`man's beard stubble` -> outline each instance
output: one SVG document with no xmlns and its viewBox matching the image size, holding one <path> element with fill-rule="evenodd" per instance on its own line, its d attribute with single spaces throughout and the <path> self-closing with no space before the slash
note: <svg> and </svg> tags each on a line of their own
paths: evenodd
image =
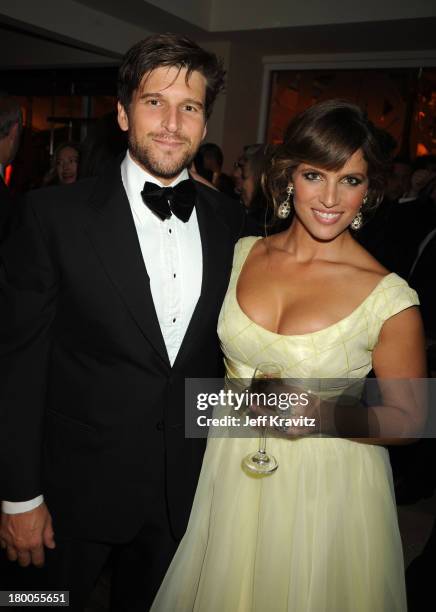
<svg viewBox="0 0 436 612">
<path fill-rule="evenodd" d="M 135 137 L 133 133 L 129 130 L 128 137 L 128 145 L 131 156 L 136 159 L 139 164 L 148 172 L 157 178 L 170 179 L 179 175 L 182 170 L 190 166 L 196 154 L 189 148 L 185 151 L 181 158 L 175 159 L 168 158 L 165 164 L 165 159 L 158 159 L 153 154 L 149 147 L 142 145 Z M 179 139 L 185 141 L 187 139 Z"/>
</svg>

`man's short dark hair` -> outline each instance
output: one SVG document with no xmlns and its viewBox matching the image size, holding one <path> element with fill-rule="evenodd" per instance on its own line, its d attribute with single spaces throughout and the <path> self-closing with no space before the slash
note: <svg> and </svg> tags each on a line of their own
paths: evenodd
<svg viewBox="0 0 436 612">
<path fill-rule="evenodd" d="M 117 87 L 118 91 L 118 100 L 127 112 L 131 101 L 133 93 L 139 86 L 144 76 L 157 68 L 165 66 L 181 69 L 187 69 L 186 78 L 187 82 L 193 71 L 199 71 L 206 80 L 206 90 L 205 111 L 206 119 L 210 116 L 213 104 L 218 93 L 223 89 L 225 72 L 221 62 L 216 55 L 205 50 L 188 38 L 177 34 L 166 33 L 151 36 L 135 44 L 126 54 L 119 70 Z"/>
<path fill-rule="evenodd" d="M 12 97 L 4 94 L 0 94 L 0 139 L 5 138 L 9 133 L 11 128 L 14 124 L 18 123 L 20 131 L 22 126 L 22 112 L 19 103 Z"/>
</svg>

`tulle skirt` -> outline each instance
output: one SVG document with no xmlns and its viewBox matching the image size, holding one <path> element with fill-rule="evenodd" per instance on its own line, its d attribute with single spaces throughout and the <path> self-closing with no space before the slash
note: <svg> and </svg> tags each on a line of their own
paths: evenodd
<svg viewBox="0 0 436 612">
<path fill-rule="evenodd" d="M 242 458 L 257 447 L 257 439 L 210 438 L 206 452 L 188 528 L 152 607 L 153 612 L 396 612 L 406 610 L 403 557 L 393 490 L 391 470 L 387 451 L 382 447 L 333 438 L 306 438 L 292 441 L 279 438 L 269 439 L 267 448 L 278 458 L 279 468 L 274 474 L 262 477 L 250 476 L 241 467 Z"/>
</svg>

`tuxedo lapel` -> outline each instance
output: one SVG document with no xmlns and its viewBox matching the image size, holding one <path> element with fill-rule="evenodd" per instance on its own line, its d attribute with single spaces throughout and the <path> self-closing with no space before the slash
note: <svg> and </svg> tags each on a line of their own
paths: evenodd
<svg viewBox="0 0 436 612">
<path fill-rule="evenodd" d="M 195 208 L 197 215 L 202 247 L 202 254 L 203 260 L 201 293 L 173 367 L 178 368 L 189 355 L 190 350 L 201 335 L 204 322 L 208 320 L 209 311 L 216 309 L 215 297 L 216 291 L 214 290 L 217 283 L 217 271 L 224 273 L 225 263 L 225 253 L 228 248 L 225 238 L 226 228 L 216 212 L 214 206 L 199 192 Z"/>
<path fill-rule="evenodd" d="M 87 233 L 107 275 L 111 280 L 141 331 L 155 349 L 165 366 L 171 368 L 157 317 L 151 293 L 150 282 L 143 259 L 129 203 L 121 180 L 120 167 L 117 163 L 107 174 L 102 175 L 90 202 L 94 218 L 87 228 Z"/>
</svg>

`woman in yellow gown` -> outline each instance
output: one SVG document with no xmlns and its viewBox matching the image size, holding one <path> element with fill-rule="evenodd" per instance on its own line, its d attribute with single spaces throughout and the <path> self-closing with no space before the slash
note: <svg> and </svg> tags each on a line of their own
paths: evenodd
<svg viewBox="0 0 436 612">
<path fill-rule="evenodd" d="M 343 439 L 336 437 L 297 437 L 290 430 L 281 437 L 268 438 L 268 449 L 280 463 L 277 472 L 262 478 L 250 476 L 241 466 L 241 459 L 255 449 L 255 439 L 223 437 L 209 439 L 188 528 L 153 605 L 153 612 L 394 612 L 406 610 L 403 560 L 389 460 L 382 432 L 395 429 L 402 438 L 414 437 L 424 418 L 407 392 L 371 410 L 380 435 L 375 439 Z M 229 288 L 220 315 L 218 328 L 229 378 L 250 378 L 259 362 L 279 363 L 287 378 L 363 379 L 372 368 L 379 379 L 425 377 L 424 343 L 416 293 L 400 277 L 387 271 L 354 240 L 349 225 L 357 226 L 366 208 L 380 198 L 387 161 L 377 132 L 357 107 L 340 101 L 326 101 L 305 111 L 291 123 L 266 176 L 267 189 L 282 216 L 292 204 L 294 218 L 288 231 L 267 238 L 247 237 L 237 243 Z"/>
</svg>

